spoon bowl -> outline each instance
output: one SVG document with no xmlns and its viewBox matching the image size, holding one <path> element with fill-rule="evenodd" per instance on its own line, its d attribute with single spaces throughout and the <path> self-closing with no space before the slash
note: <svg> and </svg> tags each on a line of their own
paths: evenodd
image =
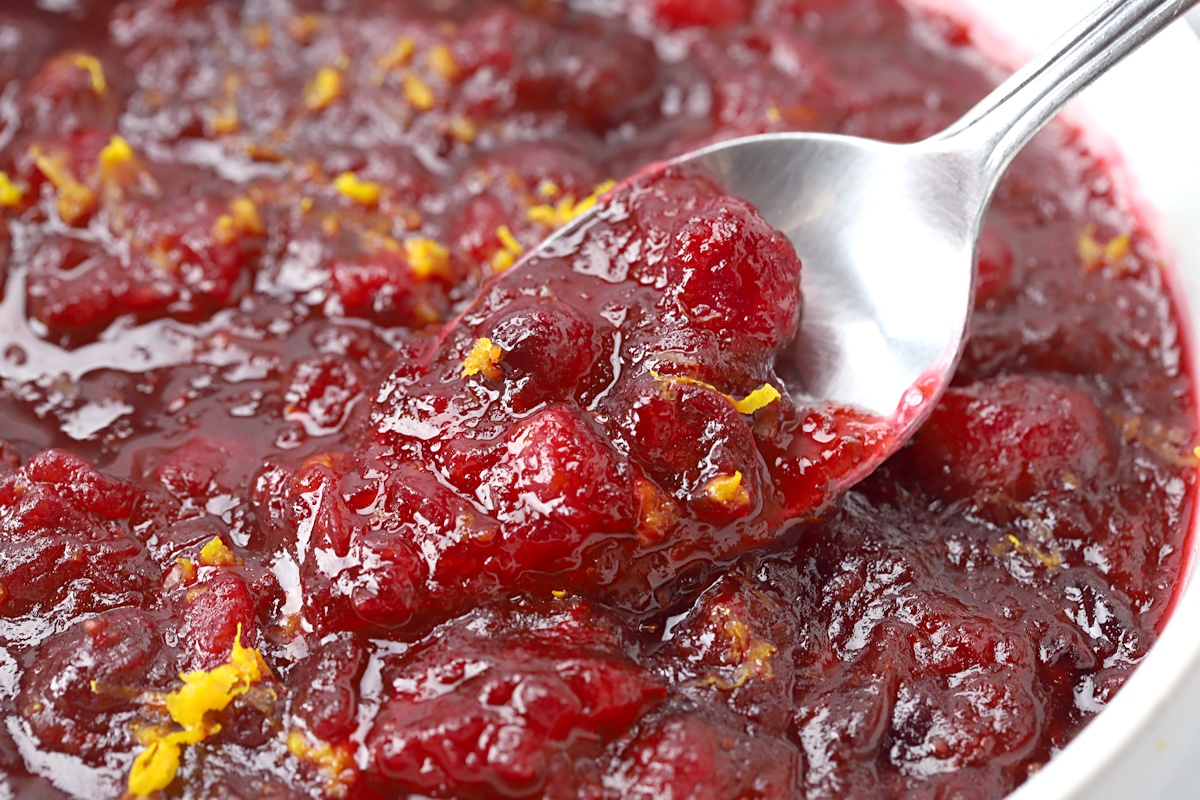
<svg viewBox="0 0 1200 800">
<path fill-rule="evenodd" d="M 1021 147 L 1077 93 L 1193 6 L 1197 0 L 1108 0 L 940 135 L 915 144 L 900 145 L 843 136 L 794 133 L 761 135 L 720 143 L 676 160 L 702 167 L 730 193 L 752 202 L 768 222 L 790 239 L 803 263 L 804 311 L 794 359 L 801 402 L 851 406 L 886 420 L 891 428 L 884 447 L 850 479 L 862 477 L 911 437 L 949 383 L 963 346 L 972 307 L 976 249 L 983 220 L 999 177 Z"/>
<path fill-rule="evenodd" d="M 716 145 L 686 158 L 713 176 L 731 194 L 753 202 L 769 223 L 790 239 L 803 263 L 804 312 L 794 360 L 804 403 L 825 402 L 849 406 L 905 424 L 916 424 L 929 405 L 929 390 L 944 382 L 957 361 L 971 307 L 975 240 L 986 200 L 969 163 L 935 144 L 896 145 L 849 137 L 803 134 L 780 134 L 749 138 Z M 948 202 L 954 194 L 963 196 L 956 205 Z"/>
<path fill-rule="evenodd" d="M 750 201 L 766 221 L 789 238 L 802 262 L 803 312 L 793 360 L 779 369 L 789 377 L 796 405 L 845 408 L 875 421 L 883 433 L 847 474 L 832 478 L 831 492 L 840 492 L 867 475 L 913 435 L 950 382 L 963 347 L 972 306 L 976 251 L 983 220 L 999 177 L 1021 148 L 1078 92 L 1186 12 L 1200 0 L 1108 0 L 939 135 L 915 144 L 897 144 L 837 135 L 802 133 L 765 134 L 722 142 L 649 169 L 625 182 L 629 187 L 672 165 L 699 168 L 731 195 Z M 590 225 L 593 211 L 578 216 L 529 255 L 553 255 Z"/>
</svg>

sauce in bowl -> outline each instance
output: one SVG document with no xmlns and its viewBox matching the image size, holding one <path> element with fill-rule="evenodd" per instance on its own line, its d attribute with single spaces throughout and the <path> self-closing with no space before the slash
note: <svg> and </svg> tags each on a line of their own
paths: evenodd
<svg viewBox="0 0 1200 800">
<path fill-rule="evenodd" d="M 11 788 L 72 796 L 493 797 L 1000 797 L 1049 759 L 1118 689 L 1157 636 L 1181 568 L 1197 466 L 1194 398 L 1159 250 L 1075 130 L 1057 124 L 1036 139 L 1001 183 L 983 238 L 972 336 L 954 385 L 915 441 L 832 506 L 806 495 L 817 469 L 872 443 L 852 420 L 793 407 L 774 360 L 793 332 L 804 267 L 752 209 L 696 175 L 673 175 L 635 198 L 604 199 L 607 181 L 726 136 L 800 128 L 912 141 L 941 129 L 987 91 L 997 71 L 973 47 L 970 26 L 884 0 L 531 4 L 354 1 L 324 12 L 314 3 L 96 2 L 66 12 L 0 11 L 0 113 L 0 251 L 4 264 L 0 519 L 0 766 Z M 592 202 L 608 202 L 604 223 L 543 270 L 504 271 L 543 237 Z"/>
</svg>

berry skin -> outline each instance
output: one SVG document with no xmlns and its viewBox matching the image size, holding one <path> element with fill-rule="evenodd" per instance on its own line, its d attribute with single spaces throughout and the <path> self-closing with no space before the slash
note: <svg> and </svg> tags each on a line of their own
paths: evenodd
<svg viewBox="0 0 1200 800">
<path fill-rule="evenodd" d="M 385 665 L 383 675 L 388 691 L 366 741 L 379 789 L 468 798 L 495 796 L 538 797 L 545 786 L 576 787 L 587 778 L 576 774 L 578 759 L 596 755 L 666 695 L 663 687 L 653 675 L 631 662 L 622 635 L 609 617 L 585 603 L 554 603 L 547 605 L 517 604 L 515 608 L 481 610 L 436 632 L 426 644 Z"/>
<path fill-rule="evenodd" d="M 1114 442 L 1109 423 L 1088 394 L 1048 378 L 1013 376 L 948 390 L 903 457 L 930 487 L 962 497 L 981 492 L 1004 495 L 1018 502 L 1040 493 L 1100 482 L 1114 464 Z"/>
<path fill-rule="evenodd" d="M 747 0 L 652 0 L 651 6 L 657 20 L 669 28 L 681 28 L 695 26 L 720 27 L 732 25 L 746 20 L 753 11 L 753 4 Z"/>
<path fill-rule="evenodd" d="M 360 372 L 349 359 L 330 354 L 303 357 L 295 362 L 290 371 L 287 387 L 284 393 L 286 418 L 300 420 L 311 434 L 318 435 L 336 431 L 346 419 L 351 409 L 362 394 L 364 381 Z"/>
<path fill-rule="evenodd" d="M 578 556 L 578 548 L 593 536 L 631 530 L 635 519 L 635 505 L 630 472 L 590 423 L 570 407 L 555 404 L 514 427 L 506 437 L 503 457 L 486 475 L 485 483 L 519 569 L 547 569 L 557 560 Z"/>
<path fill-rule="evenodd" d="M 684 712 L 663 718 L 643 733 L 626 753 L 618 769 L 626 786 L 622 796 L 638 800 L 653 800 L 666 797 L 716 799 L 759 800 L 796 796 L 803 773 L 803 757 L 794 746 L 782 739 L 745 733 L 737 721 L 719 714 L 708 717 L 698 712 Z"/>
<path fill-rule="evenodd" d="M 86 460 L 58 449 L 37 453 L 23 469 L 0 479 L 0 614 L 14 617 L 39 606 L 47 609 L 65 599 L 74 603 L 79 611 L 100 610 L 123 593 L 147 590 L 154 580 L 146 547 L 133 535 L 131 519 L 142 493 L 127 483 L 101 474 Z"/>
<path fill-rule="evenodd" d="M 760 346 L 763 352 L 789 342 L 797 331 L 800 309 L 799 264 L 791 244 L 780 234 L 772 229 L 750 205 L 740 200 L 725 198 L 689 217 L 676 229 L 667 262 L 668 298 L 675 301 L 691 325 L 721 333 L 727 347 Z M 740 344 L 744 336 L 753 344 Z"/>
<path fill-rule="evenodd" d="M 171 677 L 170 667 L 157 662 L 164 643 L 153 619 L 140 609 L 120 608 L 88 617 L 46 640 L 37 650 L 37 656 L 23 677 L 18 704 L 23 716 L 43 747 L 100 762 L 108 752 L 128 747 L 123 722 L 137 706 L 131 687 L 144 687 Z"/>
</svg>

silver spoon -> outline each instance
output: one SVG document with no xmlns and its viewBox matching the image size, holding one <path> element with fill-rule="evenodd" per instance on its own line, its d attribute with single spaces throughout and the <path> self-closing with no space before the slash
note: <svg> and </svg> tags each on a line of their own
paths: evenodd
<svg viewBox="0 0 1200 800">
<path fill-rule="evenodd" d="M 943 132 L 916 144 L 899 145 L 839 135 L 783 133 L 738 138 L 696 151 L 672 162 L 700 166 L 731 194 L 752 202 L 769 223 L 790 238 L 803 263 L 804 311 L 795 359 L 803 385 L 797 403 L 851 406 L 876 416 L 889 427 L 886 445 L 836 482 L 835 492 L 862 478 L 912 436 L 949 383 L 962 349 L 972 306 L 975 254 L 983 219 L 1000 176 L 1017 152 L 1076 94 L 1200 0 L 1107 0 L 1097 9 Z M 591 212 L 573 220 L 529 255 L 550 254 L 589 222 Z"/>
</svg>

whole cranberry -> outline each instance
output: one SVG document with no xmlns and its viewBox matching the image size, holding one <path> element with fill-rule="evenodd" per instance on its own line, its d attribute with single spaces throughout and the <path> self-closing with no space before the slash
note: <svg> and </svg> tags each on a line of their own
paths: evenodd
<svg viewBox="0 0 1200 800">
<path fill-rule="evenodd" d="M 569 400 L 580 386 L 586 385 L 589 375 L 599 356 L 601 345 L 592 323 L 582 312 L 560 300 L 537 298 L 536 302 L 515 303 L 485 329 L 490 331 L 490 339 L 505 351 L 501 364 L 510 390 L 513 407 L 519 414 L 548 399 Z"/>
<path fill-rule="evenodd" d="M 675 230 L 667 262 L 668 289 L 664 302 L 675 302 L 690 324 L 719 332 L 731 347 L 745 346 L 743 340 L 748 337 L 764 351 L 789 340 L 796 334 L 800 310 L 799 264 L 790 241 L 771 228 L 749 204 L 734 198 L 707 206 L 684 220 Z"/>
</svg>

